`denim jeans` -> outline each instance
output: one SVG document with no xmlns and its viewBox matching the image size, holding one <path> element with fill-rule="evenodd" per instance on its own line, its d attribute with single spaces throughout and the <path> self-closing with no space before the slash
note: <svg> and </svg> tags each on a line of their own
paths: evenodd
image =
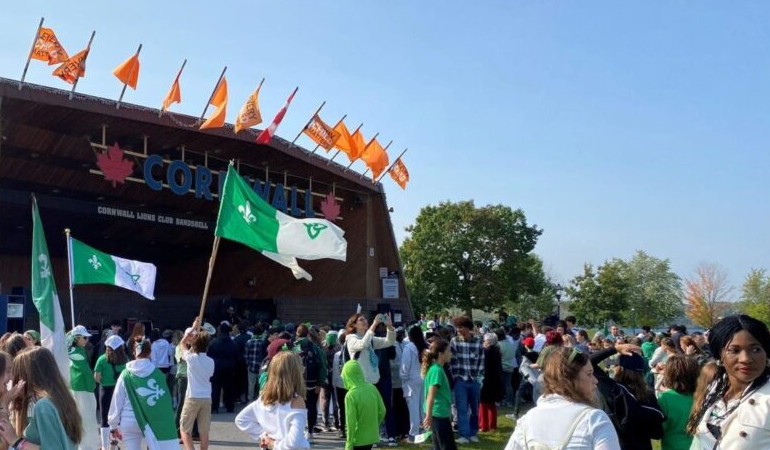
<svg viewBox="0 0 770 450">
<path fill-rule="evenodd" d="M 504 403 L 508 404 L 513 405 L 515 400 L 514 396 L 513 387 L 513 371 L 507 372 L 509 371 L 503 371 L 503 385 L 505 390 Z"/>
<path fill-rule="evenodd" d="M 460 437 L 469 438 L 478 434 L 479 426 L 479 415 L 478 417 L 480 394 L 480 384 L 475 381 L 466 381 L 456 377 L 454 387 L 455 401 L 457 412 L 457 419 Z"/>
</svg>

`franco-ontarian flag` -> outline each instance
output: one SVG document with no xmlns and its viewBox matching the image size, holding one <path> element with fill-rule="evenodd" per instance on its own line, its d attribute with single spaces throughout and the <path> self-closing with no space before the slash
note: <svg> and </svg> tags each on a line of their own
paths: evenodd
<svg viewBox="0 0 770 450">
<path fill-rule="evenodd" d="M 36 201 L 33 197 L 32 205 L 33 227 L 31 287 L 33 302 L 39 314 L 41 345 L 53 353 L 59 370 L 65 380 L 70 381 L 70 361 L 66 341 L 65 328 L 58 295 L 53 277 L 53 272 L 44 232 Z"/>
<path fill-rule="evenodd" d="M 347 242 L 344 238 L 344 231 L 329 221 L 321 219 L 296 219 L 275 209 L 256 193 L 242 178 L 231 164 L 228 169 L 223 188 L 215 235 L 221 237 L 239 242 L 260 252 L 267 257 L 291 269 L 296 279 L 305 278 L 312 281 L 312 276 L 297 264 L 296 258 L 312 260 L 327 258 L 346 261 Z"/>
<path fill-rule="evenodd" d="M 73 285 L 80 284 L 110 284 L 134 291 L 149 299 L 154 301 L 154 289 L 156 277 L 156 268 L 154 264 L 126 259 L 104 253 L 70 237 L 69 241 L 70 251 L 70 271 Z"/>
</svg>

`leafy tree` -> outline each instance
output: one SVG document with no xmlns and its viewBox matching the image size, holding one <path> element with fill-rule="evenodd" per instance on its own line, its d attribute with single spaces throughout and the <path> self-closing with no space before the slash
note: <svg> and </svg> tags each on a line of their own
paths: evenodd
<svg viewBox="0 0 770 450">
<path fill-rule="evenodd" d="M 534 264 L 529 273 L 532 275 L 531 285 L 533 293 L 526 293 L 520 296 L 519 301 L 509 302 L 506 306 L 506 311 L 515 316 L 521 320 L 526 320 L 532 318 L 540 320 L 553 314 L 556 310 L 556 283 L 546 274 L 542 268 L 542 262 L 539 257 L 533 255 Z"/>
<path fill-rule="evenodd" d="M 623 318 L 623 314 L 628 308 L 629 285 L 624 276 L 625 264 L 621 259 L 603 263 L 595 273 L 592 265 L 584 264 L 584 273 L 573 278 L 566 290 L 571 300 L 569 309 L 581 323 L 598 325 L 610 320 L 618 322 Z"/>
<path fill-rule="evenodd" d="M 733 289 L 727 282 L 727 274 L 726 270 L 715 264 L 704 263 L 697 267 L 693 278 L 685 280 L 685 290 L 684 294 L 686 306 L 686 314 L 694 323 L 705 328 L 711 328 L 725 312 Z"/>
<path fill-rule="evenodd" d="M 747 275 L 742 287 L 741 306 L 745 313 L 770 325 L 770 277 L 766 275 L 765 269 L 754 269 Z"/>
<path fill-rule="evenodd" d="M 463 308 L 470 317 L 473 308 L 489 311 L 505 303 L 517 300 L 523 295 L 540 293 L 542 289 L 533 270 L 542 269 L 542 265 L 532 252 L 542 231 L 535 226 L 529 226 L 523 211 L 500 205 L 494 205 L 477 208 L 472 201 L 448 202 L 422 208 L 414 226 L 407 227 L 410 236 L 405 239 L 400 250 L 407 284 L 419 311 L 439 311 L 451 307 Z"/>
<path fill-rule="evenodd" d="M 655 326 L 669 321 L 679 316 L 683 312 L 682 285 L 680 277 L 671 270 L 669 259 L 662 260 L 648 255 L 642 251 L 637 251 L 633 258 L 624 264 L 624 275 L 629 287 L 628 305 L 634 310 L 632 315 L 630 310 L 626 312 L 624 323 Z"/>
</svg>

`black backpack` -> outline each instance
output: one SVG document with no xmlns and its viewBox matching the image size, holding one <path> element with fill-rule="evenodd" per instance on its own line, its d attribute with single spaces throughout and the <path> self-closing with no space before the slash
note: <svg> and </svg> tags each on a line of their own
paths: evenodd
<svg viewBox="0 0 770 450">
<path fill-rule="evenodd" d="M 313 343 L 306 339 L 304 339 L 295 345 L 294 352 L 300 356 L 302 360 L 304 368 L 304 377 L 307 389 L 312 389 L 317 386 L 322 368 L 322 363 L 320 360 L 319 355 Z"/>
</svg>

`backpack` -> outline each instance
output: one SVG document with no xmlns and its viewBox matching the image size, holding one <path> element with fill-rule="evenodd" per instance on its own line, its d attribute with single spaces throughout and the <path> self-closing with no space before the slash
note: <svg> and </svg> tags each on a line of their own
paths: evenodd
<svg viewBox="0 0 770 450">
<path fill-rule="evenodd" d="M 585 407 L 579 412 L 573 421 L 564 438 L 557 447 L 552 447 L 539 441 L 528 441 L 526 430 L 526 423 L 523 429 L 524 448 L 527 450 L 566 450 L 570 440 L 580 421 L 593 409 L 589 407 Z"/>
<path fill-rule="evenodd" d="M 300 356 L 302 360 L 304 369 L 304 378 L 307 389 L 312 389 L 317 386 L 321 371 L 323 366 L 315 347 L 313 343 L 306 339 L 295 344 L 294 352 Z"/>
<path fill-rule="evenodd" d="M 632 409 L 635 405 L 630 405 L 627 397 L 622 386 L 614 380 L 608 379 L 601 379 L 598 384 L 599 397 L 601 405 L 601 409 L 606 412 L 613 424 L 618 434 L 624 433 L 626 429 L 630 424 L 632 420 Z"/>
<path fill-rule="evenodd" d="M 346 343 L 343 343 L 342 348 L 342 364 L 340 365 L 344 366 L 345 363 L 351 359 L 347 348 Z M 360 351 L 355 354 L 353 359 L 358 361 L 361 355 L 362 351 Z"/>
</svg>

